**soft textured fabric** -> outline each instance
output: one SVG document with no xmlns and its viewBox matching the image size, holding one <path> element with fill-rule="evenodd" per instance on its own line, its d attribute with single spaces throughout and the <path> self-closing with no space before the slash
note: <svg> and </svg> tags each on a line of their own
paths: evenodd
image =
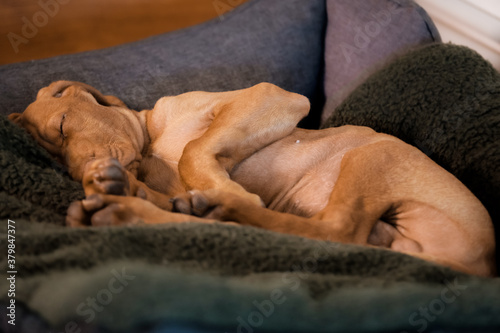
<svg viewBox="0 0 500 333">
<path fill-rule="evenodd" d="M 474 51 L 460 46 L 437 44 L 420 49 L 402 57 L 386 68 L 371 77 L 362 85 L 336 110 L 330 110 L 334 113 L 324 126 L 338 126 L 347 124 L 368 126 L 376 130 L 394 135 L 417 147 L 458 178 L 479 198 L 489 211 L 496 228 L 497 244 L 500 243 L 500 74 L 490 64 Z M 497 247 L 497 262 L 500 258 L 499 245 Z"/>
<path fill-rule="evenodd" d="M 0 110 L 2 114 L 22 111 L 35 97 L 38 90 L 53 81 L 62 79 L 81 81 L 91 85 L 107 94 L 119 96 L 132 109 L 150 109 L 158 99 L 167 95 L 174 95 L 193 90 L 221 91 L 245 88 L 260 82 L 271 82 L 287 90 L 303 94 L 313 101 L 313 111 L 309 126 L 317 125 L 323 102 L 322 86 L 324 29 L 326 25 L 325 0 L 251 0 L 224 16 L 194 27 L 113 48 L 0 67 Z"/>
<path fill-rule="evenodd" d="M 17 319 L 18 327 L 27 327 L 20 332 L 44 332 L 63 331 L 68 323 L 90 332 L 141 332 L 161 324 L 168 325 L 178 324 L 205 328 L 210 332 L 242 332 L 252 329 L 256 332 L 398 332 L 402 330 L 413 332 L 423 328 L 471 329 L 500 327 L 499 280 L 473 277 L 396 252 L 352 245 L 310 240 L 249 227 L 191 223 L 102 228 L 67 228 L 61 225 L 63 206 L 67 206 L 70 200 L 65 198 L 78 196 L 82 192 L 59 170 L 52 170 L 50 161 L 22 130 L 9 122 L 1 121 L 0 134 L 16 139 L 18 146 L 31 147 L 17 153 L 18 162 L 3 170 L 0 188 L 3 198 L 9 198 L 8 204 L 0 208 L 0 219 L 5 227 L 7 218 L 16 220 L 16 301 L 19 308 Z M 0 311 L 5 311 L 9 281 L 0 279 Z M 440 315 L 431 321 L 426 320 L 419 308 L 431 308 Z M 4 145 L 0 151 L 0 160 L 12 159 L 12 150 Z M 37 214 L 42 196 L 44 201 L 43 205 L 51 214 Z M 0 327 L 9 328 L 5 314 L 1 312 Z M 5 251 L 0 257 L 0 266 L 7 267 Z M 20 168 L 26 181 L 19 184 Z M 10 207 L 24 207 L 22 214 Z M 92 298 L 100 310 L 92 310 Z M 7 238 L 3 233 L 0 237 L 3 244 Z"/>
<path fill-rule="evenodd" d="M 63 173 L 63 168 L 53 161 L 45 150 L 41 150 L 39 145 L 24 131 L 12 130 L 13 124 L 4 116 L 0 116 L 0 170 L 0 209 L 3 218 L 25 218 L 33 221 L 50 220 L 61 225 L 64 223 L 64 217 L 68 206 L 72 201 L 84 198 L 83 190 L 80 184 L 71 180 L 68 176 Z"/>
<path fill-rule="evenodd" d="M 322 117 L 322 123 L 331 115 L 331 111 L 336 107 L 361 83 L 372 74 L 398 56 L 416 47 L 440 40 L 439 34 L 433 23 L 424 10 L 411 0 L 328 0 L 327 5 L 328 23 L 325 44 L 325 92 L 328 106 L 324 111 Z"/>
</svg>

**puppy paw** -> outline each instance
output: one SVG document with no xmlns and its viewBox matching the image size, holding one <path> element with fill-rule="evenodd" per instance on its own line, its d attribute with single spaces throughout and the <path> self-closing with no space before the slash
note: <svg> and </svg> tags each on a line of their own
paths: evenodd
<svg viewBox="0 0 500 333">
<path fill-rule="evenodd" d="M 66 225 L 72 227 L 95 226 L 132 225 L 144 223 L 142 216 L 135 211 L 134 206 L 136 200 L 143 200 L 138 198 L 96 194 L 90 196 L 83 200 L 73 202 L 69 207 L 67 211 L 66 221 Z"/>
<path fill-rule="evenodd" d="M 134 225 L 141 224 L 177 223 L 190 222 L 195 222 L 212 223 L 216 221 L 166 211 L 156 206 L 151 202 L 137 197 L 96 194 L 90 196 L 83 200 L 72 203 L 68 209 L 66 220 L 66 225 L 72 227 L 95 226 Z"/>
<path fill-rule="evenodd" d="M 103 158 L 91 162 L 86 166 L 82 182 L 86 196 L 90 196 L 94 194 L 128 195 L 129 189 L 129 183 L 126 171 L 122 165 L 115 158 Z"/>
<path fill-rule="evenodd" d="M 212 189 L 213 190 L 199 191 L 190 191 L 183 194 L 172 199 L 173 211 L 185 214 L 192 215 L 208 219 L 223 221 L 227 221 L 238 222 L 240 217 L 239 213 L 245 210 L 251 211 L 256 208 L 260 208 L 262 205 L 257 205 L 252 201 L 231 193 Z"/>
<path fill-rule="evenodd" d="M 208 211 L 212 208 L 207 198 L 202 192 L 198 191 L 188 191 L 188 192 L 173 198 L 170 200 L 173 206 L 172 211 L 188 215 L 192 215 L 202 217 L 207 215 Z"/>
</svg>

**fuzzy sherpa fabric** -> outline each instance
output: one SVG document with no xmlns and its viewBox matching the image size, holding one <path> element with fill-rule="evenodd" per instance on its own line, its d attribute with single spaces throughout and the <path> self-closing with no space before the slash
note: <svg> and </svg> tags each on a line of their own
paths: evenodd
<svg viewBox="0 0 500 333">
<path fill-rule="evenodd" d="M 394 135 L 417 147 L 463 182 L 482 202 L 488 210 L 495 224 L 497 244 L 500 243 L 500 74 L 487 61 L 474 51 L 465 47 L 448 44 L 435 44 L 406 55 L 371 77 L 335 110 L 325 126 L 338 126 L 346 124 L 367 126 L 379 131 Z M 497 262 L 500 258 L 499 245 L 497 247 Z"/>
</svg>

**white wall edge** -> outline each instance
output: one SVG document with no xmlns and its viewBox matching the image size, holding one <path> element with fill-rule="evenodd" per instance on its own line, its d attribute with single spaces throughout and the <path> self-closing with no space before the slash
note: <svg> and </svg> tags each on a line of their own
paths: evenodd
<svg viewBox="0 0 500 333">
<path fill-rule="evenodd" d="M 473 2 L 469 0 L 417 0 L 418 3 L 426 10 L 433 20 L 441 34 L 444 42 L 451 42 L 455 44 L 467 46 L 475 50 L 492 63 L 498 71 L 500 68 L 500 24 L 499 13 L 488 11 L 487 3 Z M 499 4 L 494 3 L 491 7 Z"/>
</svg>

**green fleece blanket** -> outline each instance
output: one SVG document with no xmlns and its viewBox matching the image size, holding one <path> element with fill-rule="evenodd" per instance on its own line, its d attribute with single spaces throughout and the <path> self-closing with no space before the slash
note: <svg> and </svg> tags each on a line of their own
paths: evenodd
<svg viewBox="0 0 500 333">
<path fill-rule="evenodd" d="M 0 267 L 7 277 L 0 280 L 1 331 L 11 332 L 53 332 L 148 332 L 160 327 L 175 325 L 212 332 L 420 332 L 443 329 L 497 332 L 500 327 L 500 280 L 474 277 L 395 252 L 283 235 L 259 229 L 218 224 L 209 225 L 192 223 L 126 227 L 69 229 L 63 226 L 65 211 L 70 202 L 83 196 L 81 186 L 70 180 L 61 168 L 21 130 L 2 117 L 0 121 L 0 196 L 1 242 Z"/>
</svg>

